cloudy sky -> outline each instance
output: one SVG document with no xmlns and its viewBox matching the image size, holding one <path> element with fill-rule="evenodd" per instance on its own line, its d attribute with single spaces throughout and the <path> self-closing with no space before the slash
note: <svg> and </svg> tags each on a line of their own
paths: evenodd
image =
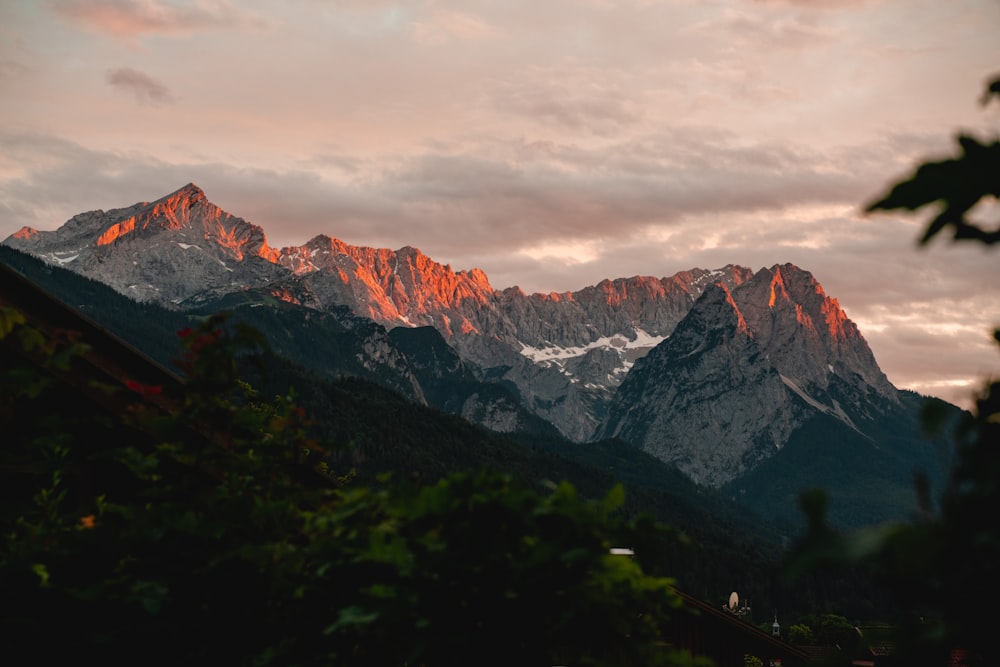
<svg viewBox="0 0 1000 667">
<path fill-rule="evenodd" d="M 298 245 L 322 232 L 356 245 L 396 248 L 409 244 L 455 269 L 483 268 L 496 288 L 518 285 L 528 292 L 573 290 L 610 278 L 739 264 L 756 269 L 788 261 L 812 272 L 861 329 L 894 384 L 968 405 L 968 396 L 1000 363 L 989 334 L 1000 322 L 1000 254 L 941 240 L 919 250 L 915 242 L 928 214 L 863 216 L 862 207 L 924 159 L 952 156 L 958 130 L 988 139 L 1000 134 L 1000 104 L 978 104 L 986 79 L 1000 71 L 1000 0 L 11 0 L 0 4 L 0 239 L 24 226 L 53 230 L 77 212 L 148 202 L 193 181 L 220 207 L 263 227 L 272 246 Z"/>
</svg>

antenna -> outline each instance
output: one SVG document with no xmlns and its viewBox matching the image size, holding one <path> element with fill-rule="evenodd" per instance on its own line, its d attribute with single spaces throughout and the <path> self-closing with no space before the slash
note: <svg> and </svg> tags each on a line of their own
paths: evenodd
<svg viewBox="0 0 1000 667">
<path fill-rule="evenodd" d="M 729 601 L 729 606 L 728 604 L 730 610 L 735 610 L 739 602 L 739 597 L 737 592 L 733 591 L 730 596 Z"/>
</svg>

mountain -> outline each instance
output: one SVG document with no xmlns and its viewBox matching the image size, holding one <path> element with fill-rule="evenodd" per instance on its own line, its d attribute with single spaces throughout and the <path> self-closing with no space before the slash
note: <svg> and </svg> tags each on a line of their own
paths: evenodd
<svg viewBox="0 0 1000 667">
<path fill-rule="evenodd" d="M 598 437 L 618 437 L 677 467 L 697 483 L 718 488 L 762 514 L 794 521 L 799 514 L 797 496 L 806 487 L 832 490 L 831 518 L 840 526 L 866 525 L 917 513 L 913 474 L 925 474 L 934 489 L 942 488 L 949 455 L 945 438 L 930 439 L 920 428 L 921 400 L 911 392 L 899 392 L 886 378 L 857 327 L 810 273 L 787 263 L 761 270 L 732 290 L 720 283 L 707 288 L 670 337 L 637 362 L 616 393 Z M 958 410 L 950 405 L 949 414 L 956 418 Z"/>
<path fill-rule="evenodd" d="M 136 299 L 184 309 L 207 307 L 230 293 L 261 288 L 277 299 L 323 312 L 344 307 L 387 328 L 433 326 L 463 358 L 483 369 L 487 377 L 507 383 L 529 410 L 555 425 L 565 436 L 581 441 L 592 438 L 619 383 L 636 359 L 667 337 L 705 287 L 719 280 L 734 287 L 752 275 L 747 268 L 728 266 L 714 271 L 695 269 L 666 278 L 636 277 L 605 281 L 575 292 L 527 295 L 516 287 L 495 291 L 481 269 L 455 272 L 408 246 L 395 251 L 354 246 L 322 234 L 301 246 L 271 249 L 261 229 L 212 205 L 199 187 L 190 184 L 160 199 L 119 209 L 81 213 L 51 233 L 24 228 L 3 243 L 104 283 Z"/>
<path fill-rule="evenodd" d="M 275 263 L 278 253 L 267 246 L 263 231 L 258 227 L 228 213 L 210 203 L 199 188 L 190 184 L 152 203 L 144 202 L 120 209 L 90 211 L 76 215 L 54 232 L 39 232 L 26 226 L 7 239 L 6 244 L 100 281 L 140 301 L 152 301 L 166 304 L 177 303 L 193 293 L 227 293 L 244 287 L 268 284 L 283 272 Z"/>
<path fill-rule="evenodd" d="M 794 432 L 815 412 L 825 413 L 857 430 L 850 414 L 878 414 L 899 401 L 896 392 L 876 363 L 869 348 L 856 327 L 809 273 L 788 264 L 760 270 L 748 281 L 731 290 L 721 283 L 707 289 L 669 339 L 639 361 L 618 390 L 599 436 L 623 438 L 663 460 L 673 462 L 697 482 L 717 487 L 744 474 L 783 446 Z"/>
<path fill-rule="evenodd" d="M 24 228 L 3 243 L 106 284 L 130 297 L 194 315 L 225 309 L 267 328 L 285 355 L 328 373 L 366 376 L 412 400 L 461 416 L 498 431 L 557 432 L 576 443 L 614 437 L 680 469 L 699 484 L 725 490 L 749 503 L 771 496 L 794 508 L 794 500 L 762 491 L 751 479 L 777 490 L 811 478 L 807 452 L 817 433 L 845 433 L 844 454 L 860 458 L 843 471 L 861 488 L 874 479 L 907 479 L 915 465 L 935 465 L 921 444 L 915 402 L 904 401 L 879 368 L 859 329 L 809 272 L 788 264 L 757 270 L 731 265 L 713 270 L 697 268 L 663 278 L 639 276 L 609 280 L 572 292 L 527 295 L 517 287 L 495 290 L 481 269 L 454 271 L 409 246 L 396 250 L 352 246 L 322 234 L 297 247 L 271 249 L 261 229 L 212 205 L 202 190 L 191 184 L 154 202 L 79 214 L 51 233 Z M 880 477 L 864 470 L 865 455 L 893 433 L 906 433 L 890 457 L 873 457 L 891 469 Z M 899 514 L 913 508 L 896 485 L 884 515 Z M 341 341 L 326 357 L 330 340 Z"/>
</svg>

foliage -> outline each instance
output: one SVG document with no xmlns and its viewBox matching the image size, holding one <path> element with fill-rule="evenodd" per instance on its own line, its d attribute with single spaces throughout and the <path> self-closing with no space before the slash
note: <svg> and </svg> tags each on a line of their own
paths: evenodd
<svg viewBox="0 0 1000 667">
<path fill-rule="evenodd" d="M 795 644 L 811 644 L 815 642 L 815 636 L 810 626 L 803 623 L 798 623 L 790 626 L 787 631 L 787 637 L 789 642 Z"/>
<path fill-rule="evenodd" d="M 106 664 L 318 664 L 445 665 L 473 661 L 483 664 L 691 664 L 691 658 L 661 644 L 659 636 L 681 604 L 668 578 L 647 575 L 635 560 L 611 555 L 608 548 L 659 530 L 647 520 L 623 521 L 618 512 L 624 493 L 618 487 L 600 502 L 583 500 L 567 482 L 541 495 L 496 472 L 456 473 L 423 488 L 385 482 L 377 487 L 350 484 L 326 467 L 327 452 L 311 437 L 308 418 L 291 393 L 263 400 L 237 373 L 262 345 L 249 329 L 229 327 L 223 318 L 210 318 L 182 335 L 179 362 L 190 378 L 179 387 L 91 382 L 84 393 L 61 382 L 59 372 L 78 362 L 79 342 L 49 339 L 12 309 L 0 309 L 0 427 L 6 435 L 1 454 L 0 624 L 5 628 L 5 650 L 39 664 L 94 659 Z"/>
<path fill-rule="evenodd" d="M 817 644 L 832 645 L 847 645 L 857 638 L 857 628 L 843 616 L 836 614 L 817 614 L 807 616 L 803 619 L 805 626 L 809 629 L 813 639 Z"/>
<path fill-rule="evenodd" d="M 994 639 L 993 616 L 980 610 L 1000 598 L 1000 530 L 996 518 L 1000 495 L 1000 378 L 987 381 L 976 398 L 974 410 L 965 416 L 955 433 L 955 461 L 937 511 L 925 500 L 925 513 L 921 521 L 880 526 L 845 535 L 832 530 L 825 521 L 825 496 L 815 491 L 801 500 L 810 525 L 789 558 L 787 574 L 794 579 L 814 570 L 863 562 L 869 564 L 906 615 L 897 638 L 901 664 L 945 664 L 948 651 L 958 648 L 967 651 L 966 664 L 1000 665 L 1000 649 Z M 924 243 L 950 224 L 954 229 L 955 239 L 972 239 L 989 245 L 996 241 L 998 232 L 985 229 L 967 216 L 977 202 L 1000 195 L 1000 143 L 984 144 L 965 136 L 958 138 L 964 152 L 953 160 L 922 165 L 911 178 L 894 186 L 888 195 L 870 206 L 869 210 L 904 208 L 911 211 L 941 200 L 944 210 L 929 222 L 920 242 Z M 1000 93 L 1000 77 L 990 82 L 984 100 Z M 970 598 L 973 592 L 981 602 L 976 605 Z M 1000 344 L 1000 329 L 993 335 Z"/>
<path fill-rule="evenodd" d="M 961 153 L 955 158 L 921 164 L 909 178 L 894 185 L 888 193 L 867 206 L 867 211 L 903 209 L 913 211 L 936 204 L 941 210 L 928 224 L 919 242 L 924 245 L 947 227 L 953 227 L 953 240 L 971 240 L 991 245 L 1000 241 L 1000 219 L 991 225 L 972 219 L 970 215 L 975 205 L 985 198 L 1000 198 L 1000 140 L 984 143 L 968 134 L 959 134 L 956 139 Z M 993 95 L 1000 97 L 1000 76 L 988 84 L 982 99 L 984 107 Z"/>
</svg>

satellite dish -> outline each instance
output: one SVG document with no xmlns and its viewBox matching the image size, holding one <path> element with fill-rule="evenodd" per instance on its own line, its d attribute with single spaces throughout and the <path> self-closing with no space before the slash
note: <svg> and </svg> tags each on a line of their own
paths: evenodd
<svg viewBox="0 0 1000 667">
<path fill-rule="evenodd" d="M 739 600 L 738 594 L 735 591 L 731 593 L 729 600 L 729 608 L 734 609 L 737 607 Z"/>
</svg>

